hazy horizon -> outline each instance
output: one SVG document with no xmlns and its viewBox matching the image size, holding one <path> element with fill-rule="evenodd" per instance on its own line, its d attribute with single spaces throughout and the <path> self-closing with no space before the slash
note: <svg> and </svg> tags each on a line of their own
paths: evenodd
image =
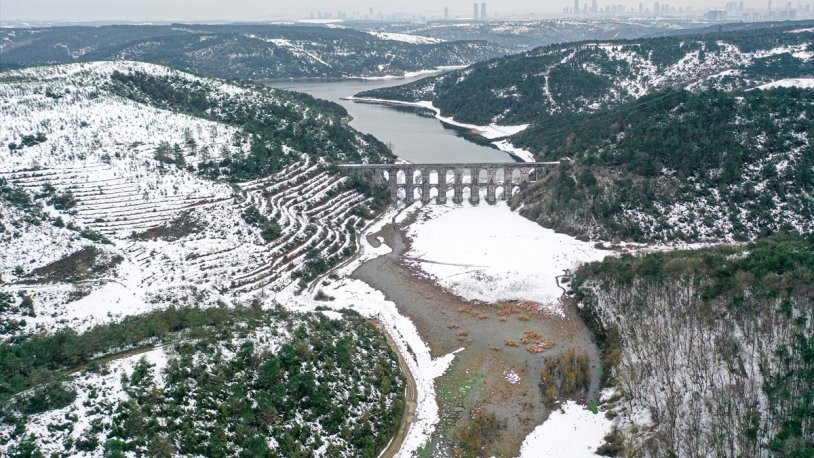
<svg viewBox="0 0 814 458">
<path fill-rule="evenodd" d="M 63 21 L 67 22 L 122 21 L 253 21 L 280 19 L 303 19 L 318 11 L 330 13 L 334 18 L 340 10 L 349 16 L 357 14 L 356 19 L 362 19 L 372 11 L 374 19 L 380 14 L 391 15 L 439 17 L 443 15 L 445 7 L 449 8 L 450 17 L 471 17 L 473 1 L 459 1 L 415 0 L 406 4 L 381 0 L 356 0 L 337 2 L 321 0 L 304 0 L 297 2 L 278 4 L 256 0 L 233 0 L 226 2 L 219 0 L 144 0 L 137 2 L 121 0 L 74 0 L 69 3 L 62 0 L 4 0 L 0 9 L 0 21 Z M 494 17 L 501 15 L 555 15 L 561 13 L 563 8 L 573 5 L 573 0 L 547 0 L 543 2 L 531 0 L 500 0 L 487 3 L 490 15 Z M 723 8 L 727 0 L 713 1 L 676 0 L 659 2 L 678 7 L 691 7 L 696 10 L 711 8 Z M 623 0 L 598 0 L 599 7 L 620 4 L 636 8 L 641 2 L 646 9 L 652 7 L 653 1 Z M 744 1 L 747 8 L 765 9 L 768 3 L 757 0 Z M 776 0 L 775 4 L 779 6 L 786 2 Z"/>
</svg>

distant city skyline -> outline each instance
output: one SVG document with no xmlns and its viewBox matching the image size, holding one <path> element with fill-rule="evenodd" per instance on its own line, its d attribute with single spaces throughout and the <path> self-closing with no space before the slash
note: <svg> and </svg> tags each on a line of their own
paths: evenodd
<svg viewBox="0 0 814 458">
<path fill-rule="evenodd" d="M 257 21 L 277 19 L 304 19 L 319 16 L 349 19 L 379 19 L 396 17 L 454 18 L 471 18 L 476 10 L 480 17 L 482 1 L 476 9 L 472 0 L 439 1 L 435 0 L 414 0 L 407 3 L 379 0 L 358 0 L 342 1 L 304 0 L 282 3 L 256 0 L 159 0 L 78 0 L 3 0 L 0 6 L 0 21 L 203 21 Z M 613 8 L 637 12 L 641 2 L 648 11 L 653 3 L 636 0 L 583 1 L 563 0 L 497 0 L 487 2 L 489 20 L 508 16 L 515 17 L 529 15 L 549 16 L 573 13 L 573 5 L 579 4 L 580 11 L 595 12 Z M 695 11 L 726 8 L 727 0 L 715 1 L 676 0 L 668 3 L 677 8 L 691 7 Z M 746 9 L 767 9 L 768 0 L 753 0 L 744 2 Z M 790 2 L 793 8 L 812 4 L 811 0 Z M 774 8 L 785 8 L 787 2 L 779 1 Z"/>
</svg>

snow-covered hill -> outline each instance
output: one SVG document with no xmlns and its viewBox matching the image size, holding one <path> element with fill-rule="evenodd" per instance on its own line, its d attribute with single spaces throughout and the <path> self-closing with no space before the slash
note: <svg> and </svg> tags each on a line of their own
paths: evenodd
<svg viewBox="0 0 814 458">
<path fill-rule="evenodd" d="M 171 26 L 123 25 L 100 27 L 7 28 L 0 30 L 0 52 L 3 56 L 2 66 L 8 67 L 114 59 L 124 59 L 160 63 L 216 77 L 244 79 L 395 76 L 439 67 L 464 65 L 506 54 L 506 49 L 501 46 L 483 41 L 461 41 L 451 42 L 403 33 L 376 35 L 350 29 L 313 25 L 204 25 L 176 24 Z"/>
<path fill-rule="evenodd" d="M 667 450 L 678 456 L 747 456 L 806 455 L 811 446 L 811 398 L 814 385 L 810 353 L 814 339 L 812 323 L 811 290 L 814 254 L 811 236 L 798 238 L 778 237 L 743 246 L 709 247 L 702 250 L 607 258 L 602 262 L 586 265 L 578 271 L 573 285 L 583 312 L 604 350 L 604 380 L 614 393 L 605 397 L 607 417 L 613 421 L 615 431 L 607 436 L 602 455 L 617 456 L 629 453 L 642 456 L 663 456 Z"/>
<path fill-rule="evenodd" d="M 673 87 L 734 89 L 753 87 L 783 78 L 807 76 L 814 72 L 814 34 L 798 24 L 749 31 L 661 38 L 599 42 L 593 41 L 543 47 L 523 53 L 476 64 L 467 68 L 428 78 L 403 86 L 384 88 L 359 94 L 364 97 L 408 101 L 429 101 L 445 115 L 462 122 L 484 125 L 492 123 L 511 124 L 533 123 L 546 115 L 574 112 L 593 112 L 615 106 L 661 89 Z"/>
<path fill-rule="evenodd" d="M 29 69 L 4 73 L 0 79 L 0 167 L 3 246 L 9 246 L 0 257 L 2 289 L 13 294 L 19 304 L 25 296 L 33 299 L 33 317 L 23 310 L 3 316 L 6 322 L 26 321 L 14 331 L 50 330 L 66 325 L 78 329 L 169 304 L 210 305 L 239 303 L 272 296 L 279 290 L 296 286 L 299 276 L 310 278 L 355 250 L 355 231 L 371 214 L 370 199 L 351 188 L 344 179 L 329 171 L 319 148 L 305 154 L 283 145 L 276 163 L 289 163 L 268 176 L 230 183 L 212 180 L 210 164 L 236 163 L 238 155 L 251 159 L 259 135 L 217 120 L 229 116 L 224 107 L 235 107 L 238 100 L 286 108 L 278 126 L 266 125 L 265 129 L 287 129 L 308 122 L 316 144 L 331 129 L 345 129 L 354 143 L 357 135 L 324 109 L 276 91 L 258 90 L 193 76 L 151 64 L 127 62 L 101 62 Z M 137 102 L 133 88 L 123 98 L 121 85 L 111 77 L 115 74 L 141 74 L 181 81 L 206 91 L 209 108 L 201 117 L 161 108 L 155 97 Z M 44 275 L 53 270 L 76 272 L 71 278 Z"/>
<path fill-rule="evenodd" d="M 611 42 L 587 42 L 543 47 L 523 54 L 501 58 L 405 85 L 368 91 L 356 97 L 433 107 L 441 118 L 459 123 L 528 125 L 503 141 L 541 161 L 568 159 L 568 165 L 523 191 L 512 204 L 528 217 L 550 228 L 595 239 L 625 239 L 673 241 L 747 240 L 776 232 L 808 233 L 813 226 L 810 147 L 812 142 L 810 74 L 814 71 L 814 33 L 801 23 L 737 32 Z"/>
</svg>

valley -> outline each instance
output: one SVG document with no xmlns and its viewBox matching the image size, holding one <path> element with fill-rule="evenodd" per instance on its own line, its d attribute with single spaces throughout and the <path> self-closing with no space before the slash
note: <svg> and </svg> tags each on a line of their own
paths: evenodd
<svg viewBox="0 0 814 458">
<path fill-rule="evenodd" d="M 25 67 L 0 72 L 0 396 L 0 454 L 11 456 L 521 456 L 805 456 L 814 449 L 812 399 L 814 161 L 812 154 L 811 30 L 796 22 L 766 29 L 749 25 L 724 33 L 693 32 L 667 37 L 593 41 L 551 45 L 503 56 L 528 44 L 445 41 L 462 34 L 510 33 L 506 30 L 412 28 L 362 31 L 325 26 L 281 25 L 129 26 L 32 29 L 38 36 L 3 29 L 2 62 Z M 529 181 L 518 179 L 506 201 L 470 203 L 472 179 L 467 169 L 463 203 L 394 200 L 388 188 L 342 164 L 535 162 L 548 161 Z M 607 33 L 645 34 L 671 25 L 609 23 Z M 548 30 L 552 21 L 526 25 Z"/>
</svg>

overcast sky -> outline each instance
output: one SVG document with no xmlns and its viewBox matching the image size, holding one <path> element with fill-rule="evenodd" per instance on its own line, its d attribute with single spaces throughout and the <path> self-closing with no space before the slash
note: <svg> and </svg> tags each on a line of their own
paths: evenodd
<svg viewBox="0 0 814 458">
<path fill-rule="evenodd" d="M 338 10 L 349 14 L 356 12 L 366 15 L 372 6 L 375 15 L 396 13 L 417 14 L 431 16 L 441 16 L 445 6 L 449 7 L 451 16 L 462 16 L 471 15 L 473 1 L 449 0 L 340 0 L 336 1 L 316 0 L 87 0 L 0 0 L 0 21 L 21 20 L 68 21 L 126 20 L 141 21 L 263 20 L 277 18 L 306 18 L 311 12 L 330 11 L 334 16 Z M 572 5 L 574 0 L 497 0 L 487 2 L 490 12 L 546 14 L 562 12 L 563 7 Z M 692 6 L 696 8 L 722 7 L 727 0 L 661 0 L 676 6 Z M 600 6 L 621 3 L 631 6 L 637 6 L 640 0 L 598 0 Z M 759 0 L 746 0 L 746 6 L 764 7 L 766 2 Z M 645 7 L 652 7 L 652 0 L 643 0 Z M 775 0 L 776 4 L 786 3 L 782 0 Z"/>
</svg>

